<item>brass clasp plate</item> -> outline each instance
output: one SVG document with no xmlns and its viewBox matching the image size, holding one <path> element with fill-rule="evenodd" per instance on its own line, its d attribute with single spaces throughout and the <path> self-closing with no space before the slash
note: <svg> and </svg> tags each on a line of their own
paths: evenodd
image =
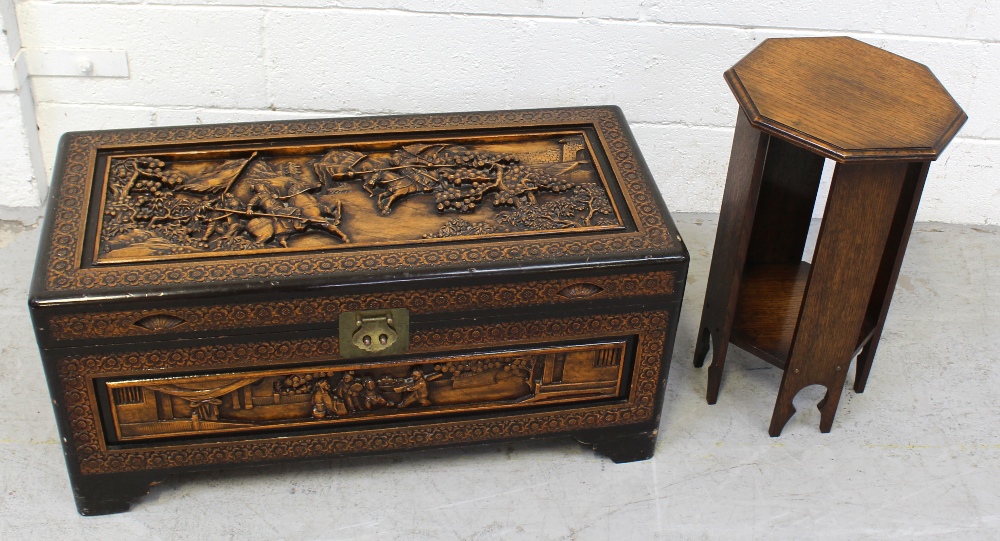
<svg viewBox="0 0 1000 541">
<path fill-rule="evenodd" d="M 345 358 L 398 354 L 406 351 L 409 343 L 409 315 L 406 309 L 396 308 L 365 311 L 343 312 L 339 318 L 339 341 L 340 355 Z"/>
</svg>

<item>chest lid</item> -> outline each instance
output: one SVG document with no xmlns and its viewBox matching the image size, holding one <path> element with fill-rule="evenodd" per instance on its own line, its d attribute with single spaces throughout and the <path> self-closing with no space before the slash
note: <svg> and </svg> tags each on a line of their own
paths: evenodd
<svg viewBox="0 0 1000 541">
<path fill-rule="evenodd" d="M 519 274 L 686 259 L 685 251 L 619 109 L 612 107 L 336 119 L 67 133 L 62 140 L 31 293 L 35 308 L 179 296 L 248 293 L 276 288 L 335 287 L 385 281 Z"/>
</svg>

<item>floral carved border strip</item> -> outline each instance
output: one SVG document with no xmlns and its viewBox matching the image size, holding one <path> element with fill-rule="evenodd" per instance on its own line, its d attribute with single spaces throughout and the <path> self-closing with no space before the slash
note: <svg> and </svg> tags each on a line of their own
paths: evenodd
<svg viewBox="0 0 1000 541">
<path fill-rule="evenodd" d="M 593 108 L 340 119 L 92 132 L 68 135 L 56 207 L 52 211 L 45 284 L 49 290 L 91 289 L 314 275 L 338 272 L 348 273 L 381 270 L 431 268 L 443 265 L 474 265 L 497 261 L 533 262 L 567 257 L 611 255 L 628 251 L 656 250 L 676 245 L 659 210 L 653 181 L 645 174 L 616 114 L 608 108 Z M 593 124 L 604 141 L 613 168 L 635 210 L 640 232 L 602 235 L 582 239 L 556 238 L 495 242 L 481 245 L 401 248 L 389 251 L 363 250 L 341 254 L 304 254 L 249 258 L 228 258 L 224 261 L 174 262 L 133 267 L 117 266 L 80 268 L 76 256 L 86 225 L 88 187 L 92 179 L 88 176 L 96 150 L 103 148 L 164 144 L 251 140 L 313 135 L 340 135 L 448 129 L 483 129 L 534 126 L 550 126 L 554 123 Z"/>
<path fill-rule="evenodd" d="M 586 299 L 626 298 L 674 294 L 675 274 L 672 270 L 656 272 L 477 286 L 394 292 L 381 295 L 351 295 L 273 302 L 189 307 L 166 310 L 157 309 L 60 315 L 50 319 L 52 337 L 57 340 L 135 336 L 219 329 L 256 328 L 267 326 L 335 322 L 341 312 L 387 308 L 406 308 L 413 314 L 420 314 L 484 308 L 529 306 L 570 302 Z M 157 330 L 143 327 L 136 323 L 144 318 L 165 314 L 183 321 L 177 325 Z M 575 297 L 563 291 L 574 285 L 591 285 L 599 289 L 584 297 Z"/>
<path fill-rule="evenodd" d="M 529 410 L 488 419 L 459 420 L 407 427 L 361 429 L 322 435 L 313 435 L 206 444 L 172 445 L 142 449 L 102 450 L 98 413 L 92 409 L 93 389 L 88 383 L 88 375 L 106 375 L 158 368 L 232 367 L 234 358 L 243 364 L 263 361 L 279 362 L 316 356 L 330 356 L 336 349 L 336 338 L 327 339 L 194 348 L 105 355 L 75 356 L 58 361 L 64 407 L 72 434 L 70 443 L 84 474 L 112 473 L 262 460 L 319 457 L 344 453 L 377 452 L 482 441 L 502 437 L 536 436 L 646 421 L 656 416 L 654 408 L 667 340 L 668 312 L 657 311 L 627 314 L 519 322 L 429 331 L 415 334 L 411 343 L 411 351 L 434 351 L 442 344 L 490 343 L 499 346 L 526 340 L 566 339 L 610 335 L 636 334 L 640 336 L 632 373 L 632 390 L 627 403 L 575 408 L 566 411 L 537 413 Z"/>
</svg>

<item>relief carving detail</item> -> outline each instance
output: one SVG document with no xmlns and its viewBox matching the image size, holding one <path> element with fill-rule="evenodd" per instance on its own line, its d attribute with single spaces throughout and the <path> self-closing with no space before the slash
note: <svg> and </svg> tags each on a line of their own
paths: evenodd
<svg viewBox="0 0 1000 541">
<path fill-rule="evenodd" d="M 645 171 L 617 113 L 609 108 L 569 108 L 552 111 L 511 111 L 495 114 L 470 113 L 372 118 L 319 119 L 269 123 L 139 129 L 67 134 L 64 162 L 50 228 L 61 233 L 46 239 L 47 266 L 43 286 L 49 291 L 165 285 L 183 283 L 242 280 L 249 276 L 300 277 L 333 272 L 347 275 L 386 269 L 435 269 L 444 259 L 483 264 L 501 261 L 531 263 L 565 257 L 618 255 L 641 250 L 673 249 L 679 243 L 657 205 L 653 181 Z M 232 150 L 233 145 L 249 145 L 256 141 L 330 140 L 331 134 L 386 139 L 408 133 L 425 134 L 429 129 L 474 132 L 500 136 L 515 127 L 544 133 L 533 137 L 544 139 L 546 130 L 558 129 L 559 134 L 537 144 L 551 147 L 541 154 L 524 148 L 513 151 L 524 163 L 566 161 L 559 155 L 559 140 L 586 133 L 588 148 L 581 154 L 590 161 L 567 173 L 575 184 L 598 183 L 622 188 L 622 204 L 612 200 L 617 216 L 597 215 L 596 223 L 617 221 L 618 225 L 591 235 L 561 235 L 542 238 L 527 236 L 520 243 L 472 243 L 465 245 L 404 246 L 405 240 L 391 250 L 360 245 L 356 229 L 360 223 L 371 231 L 384 230 L 384 220 L 358 220 L 351 216 L 353 205 L 347 205 L 347 183 L 326 189 L 344 201 L 341 228 L 353 242 L 349 245 L 320 231 L 305 231 L 286 240 L 293 247 L 320 236 L 331 246 L 352 246 L 346 257 L 318 256 L 304 249 L 283 259 L 211 257 L 225 252 L 175 245 L 161 237 L 113 247 L 106 246 L 112 235 L 90 233 L 88 220 L 106 218 L 104 207 L 90 207 L 92 182 L 102 205 L 114 200 L 106 183 L 108 168 L 94 170 L 95 160 L 127 159 L 122 153 L 139 146 L 182 145 L 184 149 L 216 148 L 216 157 L 206 156 L 196 170 L 207 169 L 206 160 L 217 162 L 248 157 L 249 150 Z M 169 168 L 178 171 L 191 165 L 190 151 L 171 155 L 157 154 Z M 439 213 L 440 223 L 412 238 L 435 233 L 456 214 Z M 611 169 L 594 168 L 593 148 L 606 155 Z M 393 221 L 406 214 L 406 203 L 429 198 L 402 198 L 403 207 L 394 204 Z M 358 208 L 373 209 L 372 201 L 358 185 Z M 480 205 L 470 217 L 487 221 L 491 205 Z M 156 265 L 123 266 L 114 262 L 154 261 Z M 79 258 L 80 250 L 91 238 L 96 246 Z M 310 159 L 318 159 L 334 145 L 321 146 Z M 288 250 L 273 242 L 272 250 Z M 630 231 L 625 225 L 634 223 L 638 230 Z M 424 216 L 438 214 L 430 207 Z M 178 255 L 186 249 L 194 255 Z M 567 146 L 566 158 L 574 151 Z M 303 171 L 315 174 L 307 165 Z M 590 231 L 581 227 L 570 231 Z"/>
<path fill-rule="evenodd" d="M 192 156 L 164 154 L 153 156 L 110 157 L 97 259 L 122 260 L 158 256 L 287 248 L 314 249 L 353 243 L 365 245 L 462 236 L 621 225 L 581 134 L 554 139 L 550 136 L 492 143 L 374 143 L 336 146 L 304 155 L 293 147 L 255 151 L 210 151 Z M 394 220 L 389 215 L 406 202 L 404 216 Z"/>
<path fill-rule="evenodd" d="M 432 414 L 487 407 L 494 408 L 618 397 L 626 348 L 623 341 L 582 346 L 571 346 L 384 365 L 332 366 L 328 368 L 259 371 L 233 375 L 192 376 L 177 378 L 155 378 L 108 383 L 114 414 L 115 431 L 121 441 L 150 438 L 241 431 L 356 420 Z"/>
<path fill-rule="evenodd" d="M 203 346 L 178 349 L 68 356 L 56 362 L 63 388 L 60 398 L 73 431 L 67 444 L 78 457 L 83 474 L 130 472 L 146 469 L 241 462 L 250 457 L 293 458 L 319 457 L 348 452 L 373 452 L 487 440 L 491 434 L 525 437 L 650 420 L 654 417 L 658 384 L 667 344 L 668 313 L 654 311 L 624 315 L 607 315 L 483 325 L 415 333 L 413 351 L 432 351 L 446 340 L 456 344 L 489 336 L 494 343 L 563 339 L 583 333 L 609 335 L 638 334 L 635 362 L 631 370 L 628 398 L 624 401 L 597 401 L 565 410 L 525 410 L 515 416 L 455 418 L 450 423 L 412 424 L 394 430 L 399 437 L 386 438 L 384 430 L 346 429 L 298 437 L 219 440 L 210 454 L 198 445 L 152 445 L 148 447 L 113 449 L 104 447 L 106 432 L 100 427 L 101 415 L 94 407 L 96 389 L 86 373 L 133 374 L 139 371 L 161 369 L 167 361 L 172 368 L 200 370 L 266 362 L 287 362 L 309 358 L 330 358 L 337 353 L 337 338 L 263 342 L 255 345 Z M 117 404 L 137 404 L 148 399 L 134 387 L 145 382 L 121 378 L 111 390 Z M 406 416 L 408 410 L 390 410 Z M 599 357 L 592 364 L 605 364 Z M 120 415 L 115 422 L 126 422 Z"/>
</svg>

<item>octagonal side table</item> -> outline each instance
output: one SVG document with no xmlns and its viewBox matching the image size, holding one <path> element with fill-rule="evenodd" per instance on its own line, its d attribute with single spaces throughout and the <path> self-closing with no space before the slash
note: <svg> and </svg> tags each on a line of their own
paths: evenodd
<svg viewBox="0 0 1000 541">
<path fill-rule="evenodd" d="M 713 360 L 709 370 L 707 401 L 717 402 L 727 350 L 731 343 L 784 370 L 769 430 L 770 436 L 778 436 L 795 411 L 791 401 L 801 389 L 817 383 L 828 390 L 820 404 L 822 433 L 830 431 L 852 358 L 858 357 L 854 390 L 863 393 L 879 341 L 930 162 L 936 159 L 968 118 L 927 67 L 848 37 L 768 39 L 726 72 L 725 77 L 740 106 L 694 361 L 700 368 L 712 344 Z M 811 264 L 802 260 L 825 157 L 837 161 Z"/>
</svg>

